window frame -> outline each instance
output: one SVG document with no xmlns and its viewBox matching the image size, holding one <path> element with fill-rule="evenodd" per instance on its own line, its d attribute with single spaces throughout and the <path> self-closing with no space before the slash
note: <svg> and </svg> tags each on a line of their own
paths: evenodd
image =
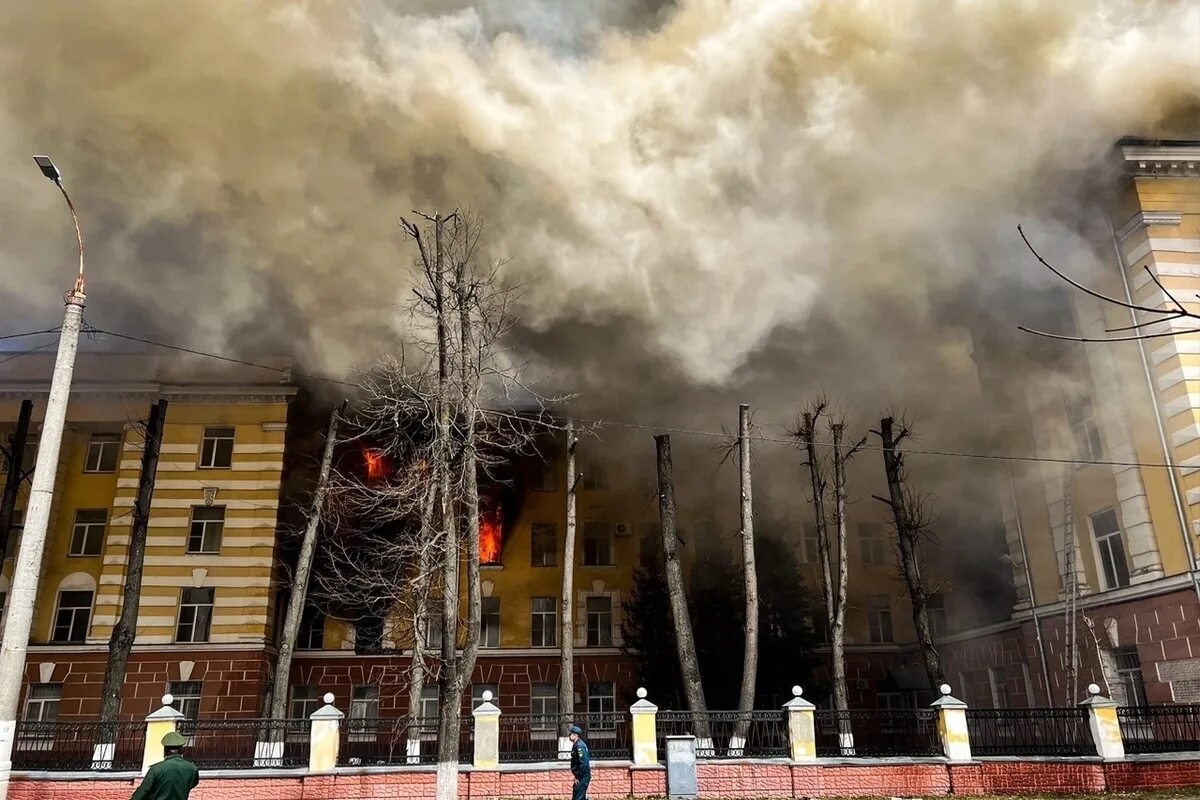
<svg viewBox="0 0 1200 800">
<path fill-rule="evenodd" d="M 1144 669 L 1136 646 L 1116 648 L 1112 651 L 1114 665 L 1117 681 L 1123 688 L 1125 695 L 1125 705 L 1138 707 L 1149 705 L 1146 697 Z M 1129 658 L 1136 662 L 1136 667 L 1129 664 Z M 1122 665 L 1122 659 L 1126 659 L 1126 664 Z"/>
<path fill-rule="evenodd" d="M 440 708 L 440 694 L 438 686 L 423 686 L 420 699 L 420 710 L 418 735 L 422 741 L 436 741 Z"/>
<path fill-rule="evenodd" d="M 296 650 L 320 650 L 324 648 L 324 629 L 327 615 L 315 606 L 306 604 L 302 612 L 297 638 Z M 314 637 L 318 640 L 314 646 L 312 642 Z"/>
<path fill-rule="evenodd" d="M 889 644 L 895 642 L 894 621 L 892 617 L 891 600 L 890 595 L 867 595 L 867 607 L 869 642 L 873 644 Z M 880 601 L 879 597 L 887 600 L 886 604 Z M 886 638 L 884 635 L 886 627 Z"/>
<path fill-rule="evenodd" d="M 988 670 L 989 692 L 993 709 L 1008 709 L 1011 705 L 1007 682 L 1002 667 L 990 666 Z"/>
<path fill-rule="evenodd" d="M 168 683 L 167 692 L 171 694 L 173 699 L 171 707 L 183 714 L 185 718 L 179 721 L 179 732 L 189 738 L 189 745 L 194 734 L 194 727 L 190 724 L 198 720 L 201 709 L 203 694 L 203 681 L 173 681 Z"/>
<path fill-rule="evenodd" d="M 205 426 L 202 431 L 199 454 L 197 464 L 197 469 L 231 469 L 233 453 L 236 440 L 236 426 Z M 228 454 L 221 453 L 220 449 L 224 442 L 228 442 Z M 219 456 L 227 455 L 227 461 L 218 464 Z M 225 431 L 229 431 L 228 435 L 223 435 Z M 209 445 L 210 441 L 212 443 L 210 451 Z"/>
<path fill-rule="evenodd" d="M 71 535 L 68 547 L 68 558 L 94 558 L 102 555 L 109 519 L 108 509 L 102 508 L 76 508 L 72 524 Z M 80 515 L 92 513 L 98 514 L 99 520 L 81 521 Z M 86 546 L 94 535 L 96 544 L 95 552 L 88 552 Z M 77 548 L 77 541 L 81 547 Z"/>
<path fill-rule="evenodd" d="M 614 614 L 612 597 L 608 595 L 589 595 L 585 597 L 586 647 L 613 647 L 613 632 Z M 594 601 L 603 601 L 607 603 L 607 610 L 599 609 L 594 611 L 592 607 Z M 602 625 L 607 617 L 607 626 Z M 593 622 L 596 622 L 595 631 L 593 629 Z M 607 637 L 607 643 L 603 642 Z M 596 636 L 592 637 L 594 631 Z"/>
<path fill-rule="evenodd" d="M 85 453 L 82 473 L 87 474 L 110 474 L 119 471 L 120 457 L 123 442 L 122 434 L 110 432 L 94 432 L 90 434 L 87 448 Z M 111 449 L 111 466 L 105 466 L 106 456 Z M 98 454 L 93 460 L 93 450 Z"/>
<path fill-rule="evenodd" d="M 51 723 L 57 721 L 61 704 L 64 685 L 60 682 L 41 682 L 29 684 L 26 692 L 25 703 L 23 704 L 21 721 L 26 722 L 42 722 Z M 50 689 L 55 690 L 55 697 L 34 697 L 38 689 Z M 31 719 L 28 712 L 35 704 L 38 709 L 38 719 Z M 53 712 L 49 717 L 45 716 L 47 708 L 52 708 Z"/>
<path fill-rule="evenodd" d="M 480 642 L 480 648 L 495 649 L 501 647 L 501 601 L 499 597 L 481 597 Z M 494 625 L 489 625 L 489 620 L 494 620 Z M 487 635 L 494 631 L 494 638 Z M 494 607 L 490 610 L 486 607 L 490 604 Z"/>
<path fill-rule="evenodd" d="M 616 566 L 615 551 L 614 526 L 608 522 L 596 520 L 590 520 L 583 523 L 582 540 L 581 567 L 595 568 Z M 588 545 L 598 541 L 602 541 L 607 552 L 607 561 L 602 562 L 590 560 L 592 555 L 603 555 L 599 552 L 592 554 Z M 602 538 L 590 533 L 589 528 L 592 532 L 603 528 L 604 534 Z"/>
<path fill-rule="evenodd" d="M 373 741 L 377 735 L 379 723 L 379 687 L 371 684 L 360 684 L 352 686 L 350 705 L 347 716 L 348 730 L 348 737 L 350 741 Z M 373 714 L 362 713 L 373 711 Z"/>
<path fill-rule="evenodd" d="M 816 565 L 820 563 L 820 552 L 818 531 L 815 523 L 804 523 L 800 530 L 801 541 L 799 550 L 800 562 L 804 564 Z"/>
<path fill-rule="evenodd" d="M 884 532 L 882 523 L 858 523 L 856 527 L 859 551 L 861 560 L 864 565 L 885 565 L 887 560 L 886 547 L 887 538 Z M 865 536 L 863 531 L 875 531 L 875 535 Z"/>
<path fill-rule="evenodd" d="M 615 703 L 616 695 L 616 686 L 614 682 L 608 681 L 589 681 L 587 685 L 587 696 L 588 738 L 592 740 L 616 738 L 616 707 Z M 610 719 L 593 720 L 591 715 L 608 715 Z M 608 694 L 602 694 L 595 690 L 601 687 L 608 687 Z M 606 702 L 609 707 L 605 708 Z"/>
<path fill-rule="evenodd" d="M 185 554 L 190 555 L 219 555 L 223 544 L 223 537 L 224 527 L 227 520 L 227 507 L 223 505 L 193 505 L 190 510 L 187 541 L 185 547 Z M 206 541 L 210 535 L 210 528 L 216 523 L 215 544 L 215 549 L 205 549 Z M 220 513 L 220 519 L 197 519 L 197 512 L 206 513 Z M 194 548 L 193 543 L 198 539 L 199 547 Z M 212 547 L 213 542 L 208 542 L 208 546 Z"/>
<path fill-rule="evenodd" d="M 536 522 L 531 524 L 530 535 L 530 560 L 532 568 L 557 567 L 558 563 L 557 555 L 558 551 L 558 535 L 557 524 L 552 522 Z M 547 532 L 551 538 L 550 548 L 539 550 L 539 538 L 542 539 L 541 544 L 544 549 L 546 544 L 545 540 Z"/>
<path fill-rule="evenodd" d="M 94 608 L 96 593 L 95 589 L 59 589 L 56 598 L 55 614 L 52 623 L 50 643 L 55 644 L 85 644 L 89 632 Z M 63 608 L 63 596 L 68 594 L 88 595 L 89 599 L 86 607 L 82 605 L 74 605 Z M 58 632 L 61 626 L 60 618 L 65 610 L 69 611 L 71 620 L 68 626 L 68 638 L 59 638 Z M 70 634 L 74 631 L 79 619 L 79 612 L 83 612 L 83 630 L 80 638 L 71 638 Z"/>
<path fill-rule="evenodd" d="M 531 624 L 530 631 L 531 648 L 554 648 L 559 646 L 558 640 L 559 612 L 557 597 L 530 597 Z M 539 600 L 548 605 L 549 610 L 538 610 Z M 540 644 L 535 637 L 540 629 L 542 633 Z"/>
<path fill-rule="evenodd" d="M 926 596 L 926 610 L 931 635 L 935 640 L 948 635 L 948 619 L 944 593 L 936 592 Z"/>
<path fill-rule="evenodd" d="M 558 491 L 557 467 L 560 460 L 553 456 L 547 456 L 540 459 L 534 459 L 534 471 L 531 486 L 531 491 L 549 493 Z"/>
<path fill-rule="evenodd" d="M 1132 579 L 1125 538 L 1125 532 L 1115 506 L 1088 515 L 1088 524 L 1096 558 L 1097 577 L 1101 580 L 1106 591 L 1132 586 Z M 1109 515 L 1113 519 L 1114 530 L 1103 534 L 1099 533 L 1096 525 L 1097 519 Z M 1114 540 L 1120 551 L 1120 560 L 1114 554 Z M 1119 582 L 1123 576 L 1124 582 Z M 1113 574 L 1109 574 L 1110 567 Z"/>
<path fill-rule="evenodd" d="M 531 738 L 541 740 L 553 740 L 558 738 L 558 719 L 560 715 L 559 708 L 558 685 L 553 683 L 532 682 L 530 686 L 530 732 Z M 553 710 L 546 710 L 551 706 Z"/>
<path fill-rule="evenodd" d="M 180 591 L 179 609 L 175 629 L 175 642 L 182 644 L 201 644 L 211 642 L 212 630 L 215 614 L 215 587 L 183 587 Z M 185 602 L 189 592 L 206 592 L 208 597 L 208 603 Z M 204 638 L 196 638 L 203 609 L 208 609 L 207 617 L 204 627 Z M 190 626 L 190 638 L 183 638 L 182 634 L 185 625 Z M 185 612 L 191 608 L 191 620 L 185 623 Z"/>
</svg>

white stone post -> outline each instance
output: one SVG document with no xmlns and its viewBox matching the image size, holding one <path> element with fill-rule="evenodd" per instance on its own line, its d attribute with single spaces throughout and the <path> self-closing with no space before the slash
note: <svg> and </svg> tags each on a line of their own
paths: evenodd
<svg viewBox="0 0 1200 800">
<path fill-rule="evenodd" d="M 501 713 L 500 709 L 492 703 L 493 695 L 491 691 L 485 691 L 482 696 L 483 702 L 473 711 L 474 721 L 474 748 L 473 765 L 475 769 L 494 770 L 499 768 L 499 724 Z"/>
<path fill-rule="evenodd" d="M 630 707 L 632 723 L 633 762 L 635 766 L 649 766 L 658 764 L 656 729 L 656 715 L 659 708 L 647 700 L 647 690 L 640 687 L 637 691 L 638 700 Z"/>
<path fill-rule="evenodd" d="M 186 717 L 180 712 L 171 706 L 175 699 L 168 693 L 161 698 L 162 707 L 147 716 L 143 759 L 141 774 L 145 775 L 150 766 L 164 759 L 163 737 L 169 733 L 177 731 L 178 722 Z"/>
<path fill-rule="evenodd" d="M 1079 704 L 1089 711 L 1089 725 L 1098 755 L 1105 760 L 1118 760 L 1126 757 L 1117 712 L 1118 703 L 1101 695 L 1099 685 L 1089 684 L 1088 691 L 1090 696 Z"/>
<path fill-rule="evenodd" d="M 784 705 L 788 732 L 790 755 L 793 762 L 816 762 L 815 705 L 802 697 L 802 688 L 797 685 L 792 687 L 793 699 Z"/>
<path fill-rule="evenodd" d="M 953 697 L 951 693 L 951 687 L 947 684 L 941 684 L 940 691 L 942 696 L 931 705 L 937 712 L 937 725 L 945 756 L 950 762 L 968 762 L 972 760 L 969 731 L 965 713 L 968 707 L 966 703 Z"/>
<path fill-rule="evenodd" d="M 323 696 L 324 705 L 310 715 L 310 748 L 309 773 L 323 773 L 332 772 L 337 765 L 340 743 L 340 724 L 345 714 L 333 706 L 334 696 L 331 692 Z"/>
</svg>

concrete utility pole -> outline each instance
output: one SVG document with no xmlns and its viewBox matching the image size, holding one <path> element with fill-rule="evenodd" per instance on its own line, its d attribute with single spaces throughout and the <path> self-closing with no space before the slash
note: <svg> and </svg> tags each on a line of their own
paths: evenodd
<svg viewBox="0 0 1200 800">
<path fill-rule="evenodd" d="M 79 270 L 73 289 L 63 296 L 66 307 L 35 465 L 23 532 L 12 581 L 9 610 L 0 651 L 0 800 L 7 799 L 18 708 L 50 511 L 85 300 L 83 239 L 74 206 L 62 183 L 62 176 L 48 156 L 39 155 L 34 158 L 44 175 L 58 186 L 68 204 L 76 230 L 79 254 Z"/>
</svg>

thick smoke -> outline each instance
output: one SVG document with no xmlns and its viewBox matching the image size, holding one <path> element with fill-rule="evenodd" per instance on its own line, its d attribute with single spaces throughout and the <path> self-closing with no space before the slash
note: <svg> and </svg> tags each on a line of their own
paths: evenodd
<svg viewBox="0 0 1200 800">
<path fill-rule="evenodd" d="M 1110 146 L 1123 133 L 1154 132 L 1198 95 L 1200 11 L 1191 3 L 1084 0 L 707 0 L 552 3 L 501 0 L 176 2 L 9 3 L 0 35 L 0 164 L 9 188 L 0 197 L 0 297 L 9 327 L 42 327 L 58 318 L 58 294 L 69 285 L 72 242 L 60 199 L 28 161 L 33 152 L 53 153 L 79 203 L 91 248 L 90 321 L 224 352 L 290 348 L 316 369 L 339 373 L 365 361 L 395 330 L 410 261 L 395 222 L 410 210 L 470 205 L 490 223 L 489 251 L 526 290 L 516 347 L 596 415 L 714 428 L 739 402 L 754 402 L 765 424 L 783 424 L 805 393 L 821 387 L 847 399 L 863 424 L 888 405 L 907 406 L 935 445 L 969 447 L 998 432 L 980 405 L 971 338 L 981 330 L 1007 330 L 1044 306 L 1044 278 L 1016 247 L 1015 224 L 1024 220 L 1060 261 L 1085 274 L 1101 263 L 1086 235 L 1099 211 L 1086 203 Z"/>
</svg>

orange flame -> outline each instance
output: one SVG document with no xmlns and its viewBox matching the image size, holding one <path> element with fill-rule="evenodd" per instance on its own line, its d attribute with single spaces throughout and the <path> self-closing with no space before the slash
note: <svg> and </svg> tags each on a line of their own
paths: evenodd
<svg viewBox="0 0 1200 800">
<path fill-rule="evenodd" d="M 365 450 L 364 455 L 368 479 L 375 480 L 382 478 L 385 472 L 385 463 L 384 456 L 380 451 L 374 450 Z"/>
<path fill-rule="evenodd" d="M 493 565 L 501 563 L 502 540 L 502 515 L 500 509 L 492 509 L 480 513 L 479 543 L 480 547 L 480 564 Z"/>
</svg>

